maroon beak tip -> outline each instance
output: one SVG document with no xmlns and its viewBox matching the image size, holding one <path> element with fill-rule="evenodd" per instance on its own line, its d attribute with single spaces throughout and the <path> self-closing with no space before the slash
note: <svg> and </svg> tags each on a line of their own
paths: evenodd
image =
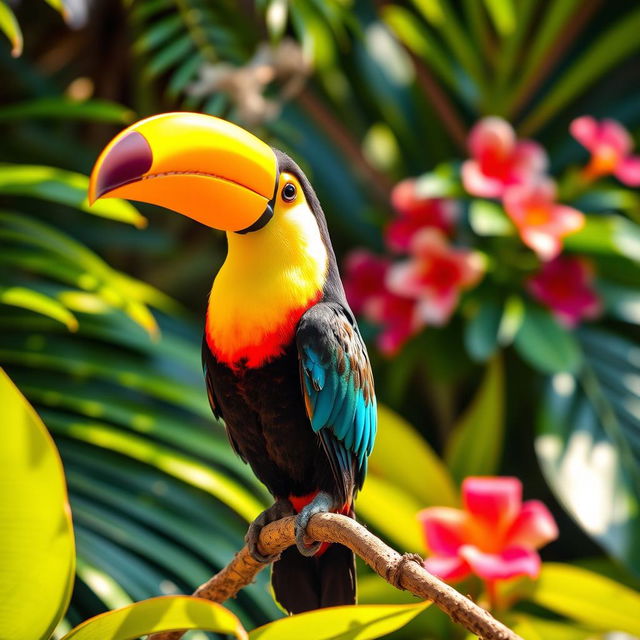
<svg viewBox="0 0 640 640">
<path fill-rule="evenodd" d="M 138 132 L 134 131 L 129 133 L 116 143 L 108 153 L 103 162 L 97 177 L 96 190 L 96 198 L 100 197 L 106 193 L 118 187 L 138 179 L 151 168 L 153 160 L 151 148 L 147 140 Z"/>
</svg>

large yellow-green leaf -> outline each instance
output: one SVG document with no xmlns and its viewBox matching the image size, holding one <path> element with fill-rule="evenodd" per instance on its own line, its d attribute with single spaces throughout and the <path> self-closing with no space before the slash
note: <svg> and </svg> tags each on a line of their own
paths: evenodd
<svg viewBox="0 0 640 640">
<path fill-rule="evenodd" d="M 416 515 L 425 505 L 403 489 L 376 475 L 370 473 L 356 502 L 356 512 L 391 544 L 404 551 L 421 551 L 425 546 L 420 533 L 420 529 Z"/>
<path fill-rule="evenodd" d="M 70 631 L 62 640 L 133 640 L 147 634 L 177 629 L 197 629 L 232 635 L 239 640 L 247 639 L 247 634 L 237 617 L 221 605 L 202 599 L 189 596 L 167 596 L 149 599 L 93 617 Z"/>
<path fill-rule="evenodd" d="M 66 610 L 73 582 L 75 553 L 72 526 L 62 465 L 53 441 L 38 416 L 2 369 L 0 369 L 0 405 L 2 409 L 2 444 L 0 448 L 0 625 L 1 635 L 12 640 L 35 640 L 48 638 Z"/>
<path fill-rule="evenodd" d="M 532 601 L 551 610 L 602 631 L 621 631 L 640 636 L 640 594 L 632 589 L 613 580 L 585 569 L 558 563 L 544 563 L 539 579 L 535 584 L 530 597 Z"/>
<path fill-rule="evenodd" d="M 491 475 L 497 472 L 502 452 L 504 429 L 504 379 L 503 366 L 500 357 L 496 356 L 489 364 L 483 381 L 471 404 L 455 426 L 446 451 L 446 459 L 453 475 L 459 483 L 468 475 Z"/>
<path fill-rule="evenodd" d="M 506 621 L 511 629 L 525 640 L 595 640 L 596 636 L 593 631 L 570 623 L 544 619 L 532 615 L 518 614 L 513 617 L 513 621 L 509 620 Z"/>
<path fill-rule="evenodd" d="M 368 605 L 335 607 L 305 613 L 281 619 L 258 628 L 250 632 L 249 640 L 367 640 L 381 637 L 402 627 L 427 607 L 429 602 L 407 605 Z"/>
<path fill-rule="evenodd" d="M 424 507 L 432 505 L 455 505 L 457 501 L 455 488 L 451 476 L 446 467 L 426 441 L 406 420 L 387 407 L 378 406 L 378 429 L 375 446 L 369 461 L 369 470 L 372 475 L 376 475 L 406 492 L 415 499 Z"/>
</svg>

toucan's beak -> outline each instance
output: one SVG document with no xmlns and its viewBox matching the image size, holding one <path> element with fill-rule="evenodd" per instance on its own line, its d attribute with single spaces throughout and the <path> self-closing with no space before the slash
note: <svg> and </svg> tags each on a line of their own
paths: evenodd
<svg viewBox="0 0 640 640">
<path fill-rule="evenodd" d="M 274 194 L 277 177 L 277 160 L 270 147 L 244 129 L 221 119 L 201 114 L 176 112 L 150 117 L 130 126 L 114 138 L 102 152 L 93 169 L 90 182 L 89 199 L 91 203 L 102 197 L 126 198 L 164 206 L 214 228 L 230 231 L 241 231 L 249 228 L 261 218 Z"/>
</svg>

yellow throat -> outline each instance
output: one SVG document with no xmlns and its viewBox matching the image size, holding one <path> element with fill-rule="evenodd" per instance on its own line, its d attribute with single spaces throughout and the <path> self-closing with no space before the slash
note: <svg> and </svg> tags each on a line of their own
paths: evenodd
<svg viewBox="0 0 640 640">
<path fill-rule="evenodd" d="M 273 219 L 259 231 L 243 235 L 228 233 L 228 255 L 213 283 L 207 311 L 206 336 L 209 347 L 218 359 L 231 365 L 245 358 L 247 367 L 256 367 L 281 354 L 284 348 L 292 339 L 300 316 L 321 298 L 327 274 L 328 254 L 315 218 L 305 198 L 298 180 L 291 174 L 283 173 L 280 177 Z M 294 203 L 287 203 L 280 192 L 287 182 L 296 185 L 298 195 Z"/>
</svg>

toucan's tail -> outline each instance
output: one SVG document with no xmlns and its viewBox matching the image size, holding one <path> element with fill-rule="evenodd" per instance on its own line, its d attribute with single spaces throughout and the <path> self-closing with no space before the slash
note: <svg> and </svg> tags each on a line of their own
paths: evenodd
<svg viewBox="0 0 640 640">
<path fill-rule="evenodd" d="M 355 604 L 356 596 L 355 558 L 353 552 L 345 546 L 335 543 L 330 545 L 323 552 L 312 557 L 306 557 L 300 554 L 295 546 L 286 549 L 279 560 L 273 564 L 271 580 L 276 599 L 280 605 L 290 613 L 298 613 L 323 607 L 351 604 Z"/>
</svg>

